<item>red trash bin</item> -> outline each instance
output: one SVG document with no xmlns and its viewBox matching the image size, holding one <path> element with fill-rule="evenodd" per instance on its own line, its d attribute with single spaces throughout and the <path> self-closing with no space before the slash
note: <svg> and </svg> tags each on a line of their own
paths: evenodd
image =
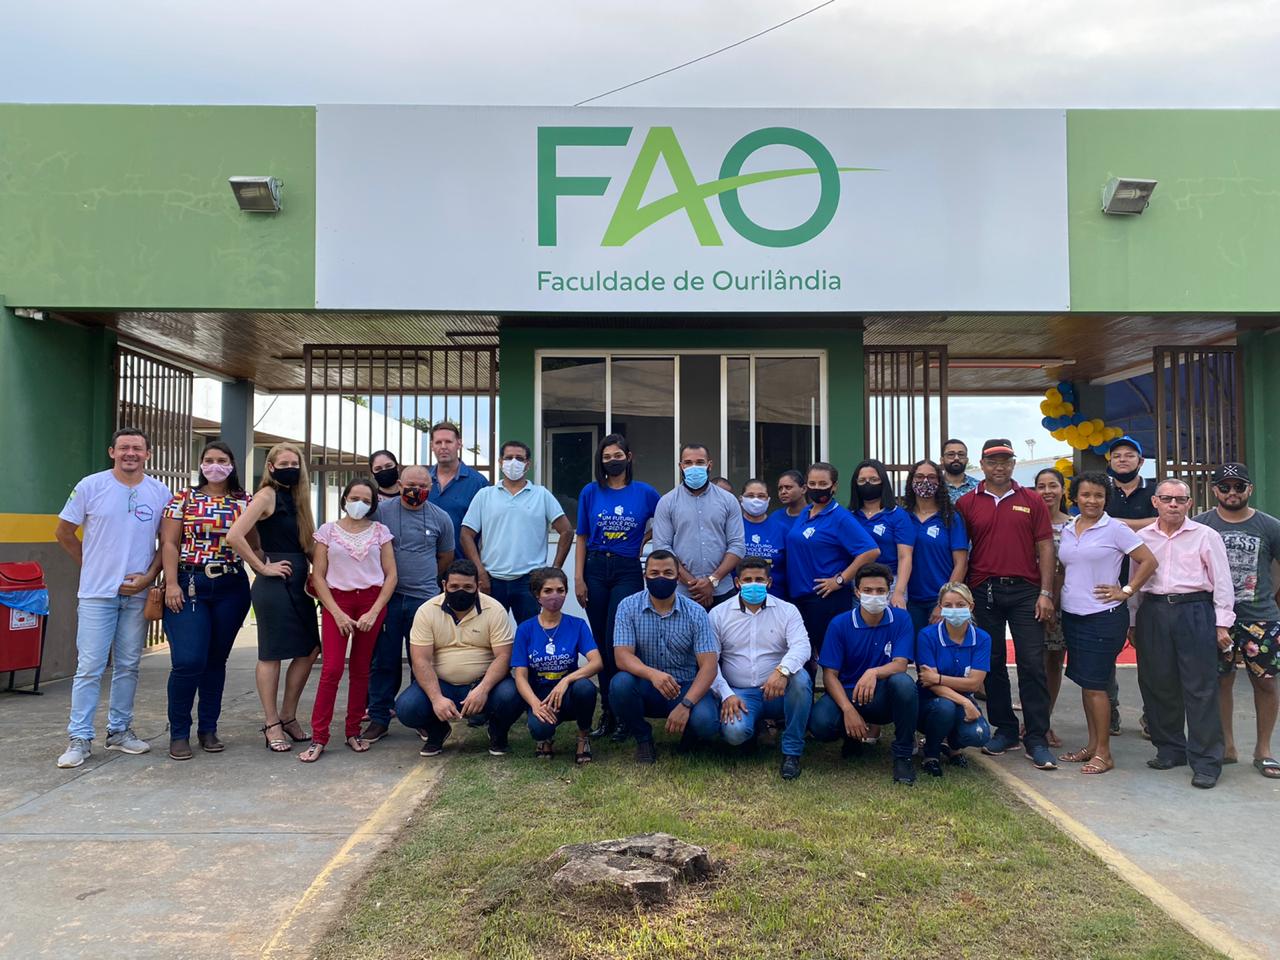
<svg viewBox="0 0 1280 960">
<path fill-rule="evenodd" d="M 9 595 L 0 599 L 0 672 L 10 672 L 8 691 L 14 691 L 15 671 L 32 669 L 36 671 L 32 693 L 38 693 L 39 678 L 48 616 L 22 608 L 27 605 L 47 609 L 47 587 L 40 564 L 33 562 L 0 563 L 0 593 Z M 44 593 L 43 604 L 26 602 L 38 598 L 39 593 Z M 12 601 L 15 605 L 9 605 L 6 600 Z"/>
</svg>

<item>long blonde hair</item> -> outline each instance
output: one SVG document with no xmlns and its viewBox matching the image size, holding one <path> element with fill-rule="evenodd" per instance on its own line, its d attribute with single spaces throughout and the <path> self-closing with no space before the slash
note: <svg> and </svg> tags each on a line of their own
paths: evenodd
<svg viewBox="0 0 1280 960">
<path fill-rule="evenodd" d="M 265 469 L 258 489 L 288 489 L 294 499 L 300 547 L 303 553 L 310 557 L 313 551 L 315 526 L 311 506 L 311 493 L 309 477 L 304 459 L 299 447 L 287 442 L 281 442 L 270 448 L 266 456 L 266 462 L 274 466 L 279 455 L 288 451 L 297 456 L 300 470 L 298 481 L 293 487 L 287 488 L 272 479 L 271 472 Z"/>
</svg>

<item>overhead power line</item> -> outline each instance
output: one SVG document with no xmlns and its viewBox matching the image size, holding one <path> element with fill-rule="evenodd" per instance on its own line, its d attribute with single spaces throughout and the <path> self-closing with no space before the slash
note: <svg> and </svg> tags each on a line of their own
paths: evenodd
<svg viewBox="0 0 1280 960">
<path fill-rule="evenodd" d="M 577 102 L 573 106 L 581 106 L 676 71 L 696 63 L 703 61 L 772 32 L 809 15 L 824 7 L 832 4 L 836 0 L 823 0 L 825 1 L 801 13 L 759 32 L 685 62 Z"/>
</svg>

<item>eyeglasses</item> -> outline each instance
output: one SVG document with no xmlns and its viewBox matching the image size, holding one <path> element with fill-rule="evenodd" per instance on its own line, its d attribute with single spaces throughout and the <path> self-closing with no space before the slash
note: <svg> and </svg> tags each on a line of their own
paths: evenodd
<svg viewBox="0 0 1280 960">
<path fill-rule="evenodd" d="M 962 452 L 952 451 L 953 452 L 944 453 L 942 457 L 943 461 L 956 460 L 963 460 L 967 458 L 967 454 Z"/>
<path fill-rule="evenodd" d="M 1158 495 L 1155 499 L 1165 504 L 1171 504 L 1183 505 L 1187 504 L 1191 498 L 1185 495 Z"/>
<path fill-rule="evenodd" d="M 1225 494 L 1232 493 L 1244 493 L 1248 488 L 1248 484 L 1243 482 L 1222 482 L 1215 485 L 1215 488 L 1220 492 Z"/>
</svg>

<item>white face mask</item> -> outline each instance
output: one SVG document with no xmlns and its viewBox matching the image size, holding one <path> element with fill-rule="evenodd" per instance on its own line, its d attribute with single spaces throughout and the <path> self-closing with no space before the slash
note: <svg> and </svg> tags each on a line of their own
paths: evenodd
<svg viewBox="0 0 1280 960">
<path fill-rule="evenodd" d="M 369 512 L 371 508 L 370 504 L 363 501 L 348 501 L 345 505 L 346 512 L 351 518 L 359 520 L 364 518 Z"/>
<path fill-rule="evenodd" d="M 748 497 L 741 497 L 741 503 L 744 511 L 747 515 L 755 517 L 763 515 L 767 511 L 769 504 L 768 498 Z"/>
<path fill-rule="evenodd" d="M 501 468 L 504 476 L 509 480 L 513 482 L 520 480 L 524 475 L 528 466 L 519 459 L 511 458 L 502 461 Z"/>
<path fill-rule="evenodd" d="M 876 614 L 883 613 L 887 608 L 889 604 L 889 597 L 886 595 L 862 595 L 859 599 L 860 605 L 865 612 L 871 614 Z"/>
</svg>

